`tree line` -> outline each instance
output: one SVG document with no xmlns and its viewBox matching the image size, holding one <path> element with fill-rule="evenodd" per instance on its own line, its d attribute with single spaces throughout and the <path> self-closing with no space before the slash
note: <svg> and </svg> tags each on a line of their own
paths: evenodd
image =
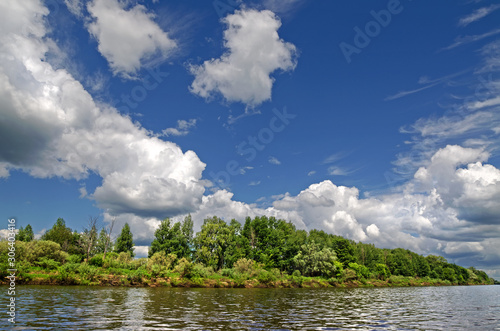
<svg viewBox="0 0 500 331">
<path fill-rule="evenodd" d="M 248 217 L 243 224 L 233 219 L 228 223 L 216 216 L 205 219 L 200 231 L 194 235 L 192 218 L 189 214 L 180 222 L 175 222 L 168 218 L 162 221 L 155 232 L 148 255 L 150 261 L 168 261 L 169 265 L 196 263 L 216 271 L 230 269 L 243 264 L 254 263 L 266 270 L 278 271 L 282 274 L 329 278 L 350 279 L 388 279 L 390 275 L 421 278 L 441 279 L 457 284 L 486 283 L 491 281 L 485 272 L 472 267 L 466 268 L 447 262 L 445 258 L 433 255 L 423 256 L 406 249 L 380 249 L 371 244 L 357 242 L 319 230 L 298 230 L 293 223 L 272 217 L 261 216 L 252 219 Z M 109 226 L 98 229 L 97 218 L 91 218 L 82 232 L 74 231 L 67 227 L 63 219 L 59 218 L 50 230 L 43 234 L 39 241 L 49 241 L 59 244 L 61 250 L 72 256 L 77 256 L 91 265 L 102 266 L 108 253 L 124 253 L 134 257 L 134 246 L 133 235 L 128 224 L 123 226 L 116 240 L 112 240 L 113 221 Z M 35 241 L 31 225 L 19 229 L 16 240 L 27 242 Z"/>
</svg>

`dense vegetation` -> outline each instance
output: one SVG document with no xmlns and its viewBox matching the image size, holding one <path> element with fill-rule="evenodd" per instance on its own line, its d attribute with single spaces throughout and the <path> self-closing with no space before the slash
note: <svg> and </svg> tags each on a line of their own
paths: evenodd
<svg viewBox="0 0 500 331">
<path fill-rule="evenodd" d="M 91 218 L 86 228 L 79 233 L 68 228 L 61 218 L 39 240 L 35 240 L 31 226 L 22 227 L 16 236 L 16 264 L 18 282 L 36 284 L 60 284 L 180 286 L 216 286 L 221 287 L 266 286 L 374 286 L 493 284 L 494 280 L 489 278 L 486 273 L 471 267 L 467 269 L 447 262 L 443 257 L 431 255 L 425 257 L 404 249 L 380 249 L 371 244 L 360 243 L 317 230 L 305 231 L 296 229 L 292 223 L 268 217 L 247 218 L 243 225 L 233 219 L 229 224 L 217 217 L 206 219 L 199 232 L 194 235 L 192 218 L 188 215 L 183 222 L 174 223 L 169 219 L 163 220 L 157 230 L 147 258 L 133 259 L 133 235 L 126 223 L 116 241 L 111 240 L 112 226 L 98 230 L 96 218 Z M 7 276 L 9 243 L 5 240 L 0 242 L 0 269 L 2 279 Z"/>
</svg>

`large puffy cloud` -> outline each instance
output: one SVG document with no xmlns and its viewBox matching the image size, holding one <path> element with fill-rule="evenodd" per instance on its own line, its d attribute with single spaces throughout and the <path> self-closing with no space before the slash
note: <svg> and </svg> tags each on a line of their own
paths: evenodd
<svg viewBox="0 0 500 331">
<path fill-rule="evenodd" d="M 111 107 L 96 104 L 81 84 L 64 69 L 54 69 L 46 59 L 46 54 L 57 47 L 46 36 L 44 17 L 49 11 L 37 0 L 24 1 L 3 1 L 0 5 L 0 107 L 2 111 L 0 119 L 0 176 L 7 177 L 10 169 L 20 169 L 35 177 L 43 178 L 57 176 L 69 179 L 85 179 L 91 172 L 103 177 L 102 185 L 92 195 L 99 205 L 111 214 L 128 213 L 145 217 L 164 217 L 192 211 L 201 203 L 204 187 L 200 180 L 205 166 L 192 151 L 184 152 L 175 144 L 161 140 Z"/>
<path fill-rule="evenodd" d="M 133 76 L 143 65 L 153 61 L 164 59 L 176 48 L 176 42 L 154 22 L 152 14 L 147 12 L 146 8 L 141 5 L 137 5 L 127 10 L 125 6 L 126 2 L 121 2 L 117 0 L 95 0 L 88 4 L 87 8 L 93 19 L 87 26 L 89 31 L 98 41 L 98 50 L 107 60 L 114 73 L 126 77 Z"/>
<path fill-rule="evenodd" d="M 192 66 L 190 69 L 195 78 L 190 88 L 191 92 L 206 98 L 210 98 L 216 93 L 220 93 L 226 100 L 231 102 L 235 101 L 243 103 L 250 107 L 256 106 L 267 100 L 271 100 L 271 91 L 274 80 L 270 75 L 277 70 L 289 71 L 296 67 L 296 49 L 293 44 L 283 41 L 279 36 L 277 32 L 281 25 L 279 18 L 272 12 L 268 10 L 260 11 L 244 9 L 227 16 L 222 20 L 228 26 L 224 33 L 224 45 L 228 50 L 218 59 L 212 59 L 199 66 Z"/>
</svg>

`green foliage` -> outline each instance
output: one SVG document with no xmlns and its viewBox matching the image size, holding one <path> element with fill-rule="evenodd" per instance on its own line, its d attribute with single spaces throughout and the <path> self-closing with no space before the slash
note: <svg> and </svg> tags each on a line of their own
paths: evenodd
<svg viewBox="0 0 500 331">
<path fill-rule="evenodd" d="M 155 232 L 155 238 L 151 244 L 149 252 L 149 258 L 158 252 L 163 251 L 167 254 L 174 254 L 179 258 L 190 256 L 190 245 L 192 233 L 192 223 L 191 218 L 187 216 L 183 224 L 178 222 L 172 225 L 171 220 L 167 218 L 161 222 L 159 227 Z"/>
<path fill-rule="evenodd" d="M 89 260 L 88 264 L 94 266 L 98 267 L 102 267 L 104 263 L 103 258 L 103 254 L 99 254 L 94 256 Z"/>
<path fill-rule="evenodd" d="M 226 265 L 224 259 L 226 250 L 228 246 L 228 242 L 231 236 L 231 229 L 224 220 L 214 217 L 213 218 L 205 219 L 204 223 L 201 228 L 201 230 L 194 239 L 196 250 L 196 259 L 200 262 L 211 267 L 215 270 L 220 270 Z"/>
<path fill-rule="evenodd" d="M 40 257 L 36 262 L 35 260 L 35 264 L 38 265 L 43 268 L 49 270 L 54 270 L 58 268 L 61 264 L 60 262 L 55 261 L 55 260 L 44 257 Z"/>
<path fill-rule="evenodd" d="M 133 246 L 134 248 L 133 235 L 131 232 L 130 227 L 127 222 L 125 223 L 118 238 L 117 237 L 115 248 L 115 252 L 119 253 L 123 252 L 128 253 L 126 252 L 130 253 L 131 257 L 135 256 L 134 255 Z"/>
<path fill-rule="evenodd" d="M 81 255 L 77 255 L 76 254 L 72 255 L 69 255 L 67 259 L 66 260 L 67 263 L 80 263 L 82 261 L 83 257 Z"/>
<path fill-rule="evenodd" d="M 211 267 L 207 267 L 200 263 L 195 263 L 197 264 L 194 264 L 192 269 L 191 272 L 191 278 L 207 278 L 211 277 L 214 273 L 214 271 Z"/>
<path fill-rule="evenodd" d="M 242 258 L 238 260 L 238 261 L 234 263 L 233 268 L 235 272 L 246 275 L 248 277 L 253 277 L 260 268 L 256 262 L 250 259 Z"/>
<path fill-rule="evenodd" d="M 355 255 L 354 243 L 349 240 L 339 236 L 332 236 L 332 247 L 337 255 L 337 259 L 342 263 L 345 268 L 348 264 L 352 262 L 356 262 Z"/>
<path fill-rule="evenodd" d="M 159 270 L 167 270 L 171 268 L 176 260 L 177 260 L 177 256 L 176 255 L 171 253 L 171 254 L 166 255 L 165 251 L 161 251 L 154 253 L 148 260 L 147 264 L 147 268 L 152 271 L 153 266 L 155 266 L 159 267 Z"/>
<path fill-rule="evenodd" d="M 306 277 L 324 277 L 331 284 L 337 286 L 343 281 L 369 286 L 386 283 L 392 286 L 403 286 L 437 284 L 493 284 L 494 280 L 490 279 L 485 272 L 471 268 L 467 269 L 447 262 L 443 257 L 431 255 L 425 257 L 405 249 L 379 249 L 371 244 L 356 243 L 350 240 L 318 230 L 305 231 L 296 229 L 293 224 L 273 218 L 261 217 L 247 218 L 243 226 L 234 219 L 228 225 L 224 220 L 214 217 L 205 220 L 200 232 L 193 239 L 193 221 L 189 215 L 182 222 L 173 223 L 166 218 L 157 230 L 147 259 L 133 259 L 133 236 L 127 223 L 123 228 L 116 246 L 116 252 L 107 252 L 105 260 L 103 255 L 108 233 L 102 229 L 99 235 L 92 237 L 90 233 L 96 233 L 94 223 L 81 236 L 67 228 L 63 219 L 59 219 L 53 227 L 43 235 L 50 240 L 33 240 L 31 225 L 21 228 L 17 236 L 15 255 L 20 280 L 55 277 L 62 283 L 97 284 L 99 272 L 127 276 L 123 284 L 140 284 L 150 277 L 166 278 L 173 286 L 187 284 L 202 286 L 206 283 L 202 279 L 210 278 L 222 282 L 223 277 L 231 278 L 234 286 L 243 286 L 248 279 L 256 280 L 263 284 L 269 284 L 279 280 L 285 282 L 276 284 L 286 286 L 286 282 L 295 286 L 316 286 L 322 282 Z M 9 246 L 8 241 L 0 241 L 0 276 L 7 276 Z M 42 273 L 48 271 L 58 270 L 56 277 L 53 273 Z M 90 257 L 81 263 L 84 256 Z M 101 281 L 110 281 L 105 277 Z M 221 283 L 214 286 L 226 286 Z"/>
<path fill-rule="evenodd" d="M 108 253 L 112 251 L 113 243 L 109 238 L 109 234 L 105 228 L 102 228 L 99 234 L 95 248 L 95 252 L 98 254 L 104 253 L 104 252 Z"/>
<path fill-rule="evenodd" d="M 194 267 L 193 263 L 192 263 L 185 258 L 181 258 L 178 262 L 174 269 L 174 272 L 179 273 L 182 278 L 192 278 L 193 274 L 192 275 L 192 271 Z"/>
<path fill-rule="evenodd" d="M 363 265 L 360 265 L 356 263 L 349 263 L 349 265 L 348 265 L 350 269 L 354 270 L 358 279 L 364 278 L 368 278 L 370 274 L 369 269 Z"/>
<path fill-rule="evenodd" d="M 93 282 L 95 280 L 99 272 L 98 273 L 98 268 L 94 266 L 91 266 L 87 263 L 81 263 L 77 270 L 77 273 L 81 275 L 83 279 Z"/>
<path fill-rule="evenodd" d="M 357 272 L 351 269 L 347 268 L 343 270 L 342 279 L 345 281 L 350 281 L 358 279 L 358 277 L 356 273 Z"/>
<path fill-rule="evenodd" d="M 80 236 L 77 232 L 73 232 L 70 228 L 66 227 L 64 219 L 58 218 L 56 222 L 51 229 L 44 233 L 41 238 L 42 241 L 51 241 L 59 244 L 62 250 L 71 254 L 83 254 L 83 250 L 79 243 L 80 241 Z"/>
<path fill-rule="evenodd" d="M 294 258 L 294 263 L 297 269 L 301 271 L 302 275 L 309 276 L 320 276 L 328 278 L 336 274 L 337 266 L 334 262 L 335 262 L 337 258 L 335 253 L 332 249 L 325 247 L 321 250 L 319 245 L 314 242 L 302 245 L 301 250 Z"/>
<path fill-rule="evenodd" d="M 380 264 L 376 264 L 374 270 L 377 278 L 382 280 L 386 280 L 389 276 L 390 278 L 390 272 L 388 267 L 387 266 L 387 265 L 379 263 Z"/>
<path fill-rule="evenodd" d="M 34 239 L 34 234 L 32 228 L 30 224 L 29 223 L 26 227 L 26 228 L 21 227 L 18 232 L 18 233 L 15 238 L 18 241 L 30 242 L 31 241 Z"/>
<path fill-rule="evenodd" d="M 261 269 L 258 274 L 257 276 L 257 280 L 261 283 L 262 283 L 266 284 L 277 280 L 276 274 L 272 272 L 268 271 L 264 269 Z"/>
<path fill-rule="evenodd" d="M 24 261 L 32 264 L 37 261 L 41 258 L 51 259 L 60 263 L 65 263 L 66 259 L 68 258 L 68 254 L 66 252 L 62 251 L 60 245 L 54 242 L 50 241 L 43 241 L 36 240 L 28 242 L 16 242 L 15 250 L 15 254 L 16 262 L 20 262 Z M 0 241 L 0 256 L 7 258 L 7 254 L 9 251 L 8 241 Z"/>
</svg>

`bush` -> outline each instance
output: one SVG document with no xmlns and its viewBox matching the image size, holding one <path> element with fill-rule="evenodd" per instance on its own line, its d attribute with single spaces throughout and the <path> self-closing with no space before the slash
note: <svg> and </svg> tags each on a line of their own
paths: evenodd
<svg viewBox="0 0 500 331">
<path fill-rule="evenodd" d="M 62 251 L 60 245 L 54 242 L 50 241 L 35 240 L 30 242 L 26 242 L 16 241 L 16 262 L 27 261 L 25 262 L 34 263 L 42 257 L 53 260 L 60 263 L 65 263 L 65 262 L 69 256 L 66 252 Z M 0 241 L 0 256 L 7 256 L 8 251 L 8 241 Z"/>
<path fill-rule="evenodd" d="M 295 270 L 292 274 L 292 277 L 301 277 L 301 272 L 299 270 Z"/>
<path fill-rule="evenodd" d="M 181 258 L 178 263 L 174 269 L 174 272 L 179 273 L 182 278 L 191 278 L 192 276 L 192 272 L 194 265 L 185 258 Z"/>
<path fill-rule="evenodd" d="M 98 270 L 96 267 L 88 265 L 87 263 L 83 263 L 78 267 L 77 271 L 82 277 L 90 281 L 93 281 L 98 274 Z"/>
<path fill-rule="evenodd" d="M 273 273 L 266 270 L 260 270 L 260 271 L 257 276 L 257 280 L 261 283 L 267 284 L 268 283 L 274 281 L 276 281 L 277 278 L 276 277 Z"/>
<path fill-rule="evenodd" d="M 230 268 L 223 268 L 225 269 L 221 269 L 220 274 L 224 277 L 226 277 L 234 279 L 235 277 L 235 273 L 234 269 Z"/>
<path fill-rule="evenodd" d="M 143 282 L 143 278 L 150 278 L 147 276 L 149 276 L 145 269 L 140 268 L 131 272 L 127 277 L 128 281 L 137 283 L 141 283 Z"/>
<path fill-rule="evenodd" d="M 90 265 L 98 267 L 102 267 L 104 263 L 103 258 L 103 254 L 98 254 L 90 259 L 89 264 Z"/>
<path fill-rule="evenodd" d="M 68 255 L 70 256 L 66 259 L 66 263 L 71 263 L 69 264 L 76 263 L 81 263 L 83 258 L 83 256 L 74 254 L 72 255 Z"/>
<path fill-rule="evenodd" d="M 344 269 L 342 277 L 345 281 L 353 280 L 357 279 L 357 275 L 355 271 L 351 269 L 347 268 L 348 269 Z"/>
<path fill-rule="evenodd" d="M 49 259 L 45 257 L 41 257 L 34 263 L 45 269 L 52 270 L 57 269 L 60 265 L 60 263 L 51 259 Z"/>
<path fill-rule="evenodd" d="M 233 268 L 235 272 L 246 276 L 249 278 L 255 277 L 258 273 L 258 271 L 261 267 L 258 263 L 253 260 L 244 258 L 242 258 L 238 260 L 233 264 Z"/>
<path fill-rule="evenodd" d="M 369 270 L 366 266 L 357 264 L 358 263 L 349 263 L 348 265 L 350 269 L 354 270 L 358 279 L 364 278 L 368 278 L 370 273 L 369 274 Z"/>
<path fill-rule="evenodd" d="M 127 263 L 131 261 L 132 261 L 132 253 L 130 252 L 120 252 L 117 257 L 116 260 L 119 262 L 123 263 Z"/>
<path fill-rule="evenodd" d="M 376 264 L 375 267 L 375 273 L 378 279 L 385 280 L 389 277 L 390 277 L 391 274 L 386 264 Z"/>
<path fill-rule="evenodd" d="M 212 267 L 211 266 L 207 267 L 206 267 L 202 264 L 198 263 L 194 265 L 191 272 L 191 278 L 208 278 L 215 273 Z"/>
<path fill-rule="evenodd" d="M 155 265 L 162 267 L 166 269 L 170 269 L 175 261 L 177 260 L 177 256 L 175 254 L 171 253 L 167 255 L 166 255 L 165 251 L 160 251 L 155 253 L 148 259 L 147 264 L 147 268 L 150 269 Z"/>
</svg>

